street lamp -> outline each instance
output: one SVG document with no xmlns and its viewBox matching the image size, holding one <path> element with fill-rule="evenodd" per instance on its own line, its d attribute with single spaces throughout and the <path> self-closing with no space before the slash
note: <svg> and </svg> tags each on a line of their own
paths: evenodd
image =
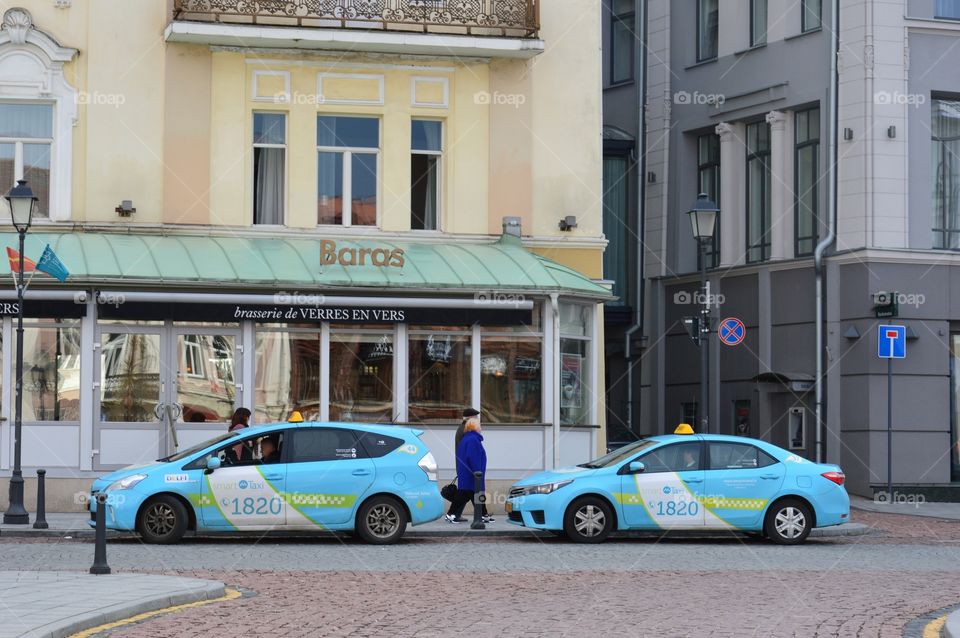
<svg viewBox="0 0 960 638">
<path fill-rule="evenodd" d="M 14 450 L 14 465 L 9 487 L 9 506 L 3 516 L 3 524 L 29 524 L 29 516 L 24 506 L 24 484 L 21 467 L 23 346 L 23 306 L 24 284 L 24 249 L 25 235 L 32 222 L 32 217 L 37 208 L 38 199 L 24 180 L 18 180 L 16 185 L 6 196 L 10 208 L 12 221 L 19 235 L 19 270 L 17 282 L 18 305 L 17 314 L 15 397 Z"/>
<path fill-rule="evenodd" d="M 708 372 L 709 350 L 709 336 L 712 331 L 711 320 L 711 304 L 710 293 L 706 275 L 706 255 L 708 243 L 713 239 L 717 219 L 720 211 L 716 204 L 704 193 L 700 193 L 693 207 L 687 213 L 690 220 L 693 234 L 698 244 L 699 256 L 701 310 L 697 328 L 696 342 L 700 350 L 701 360 L 700 371 L 701 409 L 701 432 L 709 434 L 709 379 Z"/>
</svg>

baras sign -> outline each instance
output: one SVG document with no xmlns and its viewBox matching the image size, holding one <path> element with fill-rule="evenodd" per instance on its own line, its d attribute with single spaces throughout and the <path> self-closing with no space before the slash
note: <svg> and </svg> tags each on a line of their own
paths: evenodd
<svg viewBox="0 0 960 638">
<path fill-rule="evenodd" d="M 397 248 L 339 248 L 334 240 L 325 239 L 320 241 L 320 262 L 322 266 L 338 264 L 342 266 L 363 266 L 368 265 L 384 267 L 402 268 L 405 263 L 404 250 Z"/>
</svg>

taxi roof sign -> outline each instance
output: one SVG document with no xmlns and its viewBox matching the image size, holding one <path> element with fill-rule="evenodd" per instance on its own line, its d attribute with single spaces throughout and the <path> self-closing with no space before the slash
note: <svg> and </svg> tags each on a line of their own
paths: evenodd
<svg viewBox="0 0 960 638">
<path fill-rule="evenodd" d="M 304 421 L 302 414 L 298 411 L 293 411 L 288 418 L 288 422 L 295 423 L 299 423 Z"/>
<path fill-rule="evenodd" d="M 682 435 L 691 435 L 695 433 L 691 425 L 686 423 L 682 423 L 677 426 L 673 434 Z"/>
</svg>

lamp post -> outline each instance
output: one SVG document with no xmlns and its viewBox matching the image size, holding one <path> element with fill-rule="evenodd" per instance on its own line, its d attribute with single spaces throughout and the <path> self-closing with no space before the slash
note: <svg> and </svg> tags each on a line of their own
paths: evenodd
<svg viewBox="0 0 960 638">
<path fill-rule="evenodd" d="M 706 251 L 708 243 L 713 237 L 719 208 L 706 194 L 700 193 L 693 207 L 687 213 L 690 220 L 694 237 L 698 244 L 700 279 L 701 310 L 697 324 L 697 333 L 696 342 L 700 350 L 701 432 L 709 434 L 709 336 L 712 331 L 711 318 L 711 304 L 710 293 L 706 275 Z"/>
<path fill-rule="evenodd" d="M 31 224 L 33 215 L 37 207 L 38 199 L 24 180 L 18 180 L 16 185 L 6 196 L 10 208 L 12 221 L 19 235 L 19 271 L 17 281 L 18 304 L 17 315 L 15 392 L 14 453 L 14 465 L 9 487 L 9 505 L 3 517 L 4 524 L 29 524 L 29 516 L 24 506 L 24 484 L 21 467 L 22 419 L 23 335 L 24 257 L 25 235 Z"/>
</svg>

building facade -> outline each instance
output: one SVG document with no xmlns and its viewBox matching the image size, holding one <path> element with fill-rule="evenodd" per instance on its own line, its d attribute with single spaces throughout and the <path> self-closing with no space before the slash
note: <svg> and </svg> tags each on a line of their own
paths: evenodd
<svg viewBox="0 0 960 638">
<path fill-rule="evenodd" d="M 600 44 L 599 10 L 526 0 L 437 3 L 391 0 L 375 11 L 365 2 L 343 2 L 330 14 L 303 0 L 272 6 L 180 0 L 143 4 L 109 0 L 28 1 L 4 13 L 0 43 L 0 182 L 27 179 L 42 207 L 27 236 L 26 255 L 35 259 L 48 243 L 72 273 L 66 284 L 35 276 L 25 302 L 23 468 L 28 479 L 38 467 L 47 469 L 49 510 L 80 507 L 92 477 L 112 468 L 147 462 L 222 432 L 235 407 L 250 407 L 255 424 L 286 419 L 294 409 L 309 419 L 411 424 L 422 430 L 446 477 L 453 474 L 452 435 L 465 406 L 482 411 L 494 493 L 528 472 L 589 459 L 604 447 L 603 303 L 612 295 L 602 280 Z M 13 303 L 3 304 L 0 410 L 0 475 L 13 467 Z M 16 247 L 16 234 L 6 231 L 6 246 Z"/>
<path fill-rule="evenodd" d="M 700 416 L 697 348 L 683 328 L 682 318 L 698 312 L 698 254 L 686 213 L 701 191 L 721 207 L 718 229 L 707 256 L 715 319 L 736 317 L 746 324 L 746 340 L 735 348 L 710 340 L 710 421 L 712 431 L 761 437 L 804 456 L 842 464 L 852 491 L 867 494 L 887 480 L 887 366 L 877 355 L 877 325 L 896 322 L 907 327 L 907 360 L 893 362 L 892 479 L 898 490 L 948 498 L 958 474 L 958 303 L 956 238 L 960 162 L 956 162 L 960 88 L 957 77 L 960 4 L 946 0 L 913 0 L 893 3 L 759 0 L 646 1 L 648 54 L 644 266 L 646 278 L 642 408 L 644 433 L 656 433 Z M 899 305 L 897 318 L 877 318 L 875 293 L 894 292 Z M 816 249 L 823 244 L 823 316 L 818 318 Z M 822 358 L 820 420 L 817 399 L 818 353 Z M 817 324 L 822 326 L 823 350 L 817 348 Z"/>
</svg>

